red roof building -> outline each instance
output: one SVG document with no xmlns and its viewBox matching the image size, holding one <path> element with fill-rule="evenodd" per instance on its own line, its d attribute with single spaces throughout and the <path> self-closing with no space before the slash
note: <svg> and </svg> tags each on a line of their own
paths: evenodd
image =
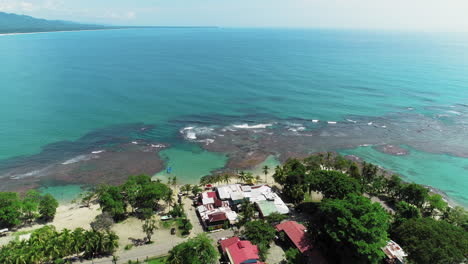
<svg viewBox="0 0 468 264">
<path fill-rule="evenodd" d="M 300 224 L 295 221 L 286 221 L 276 226 L 276 230 L 279 232 L 283 231 L 287 236 L 290 240 L 301 253 L 304 253 L 308 251 L 312 248 L 311 244 L 306 235 L 306 229 L 304 225 Z"/>
<path fill-rule="evenodd" d="M 251 241 L 242 241 L 237 237 L 233 237 L 228 239 L 222 240 L 220 243 L 222 251 L 226 256 L 229 260 L 231 264 L 261 264 L 264 263 L 259 261 L 258 248 L 256 245 L 252 245 Z"/>
</svg>

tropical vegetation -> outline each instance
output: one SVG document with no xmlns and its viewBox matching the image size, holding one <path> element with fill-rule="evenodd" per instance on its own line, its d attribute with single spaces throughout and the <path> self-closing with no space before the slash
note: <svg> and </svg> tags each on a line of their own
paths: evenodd
<svg viewBox="0 0 468 264">
<path fill-rule="evenodd" d="M 23 223 L 31 223 L 35 220 L 52 221 L 55 215 L 58 204 L 56 199 L 52 195 L 48 194 L 42 195 L 35 190 L 31 190 L 26 193 L 22 199 L 20 197 L 16 192 L 0 192 L 0 229 L 5 228 L 10 228 L 15 227 Z"/>
<path fill-rule="evenodd" d="M 384 256 L 381 248 L 390 239 L 400 243 L 409 254 L 408 259 L 416 263 L 455 263 L 467 258 L 466 242 L 468 222 L 468 212 L 462 207 L 450 208 L 441 195 L 432 193 L 424 186 L 414 183 L 405 183 L 399 175 L 393 175 L 379 167 L 370 163 L 352 161 L 332 152 L 315 154 L 303 159 L 289 159 L 281 166 L 275 167 L 274 180 L 281 185 L 281 194 L 283 198 L 297 204 L 298 208 L 309 215 L 309 233 L 312 240 L 330 259 L 341 261 L 352 259 L 364 263 L 379 263 Z M 324 199 L 318 203 L 305 202 L 306 194 L 313 191 L 320 192 Z M 292 249 L 287 255 L 286 262 L 291 263 L 296 258 Z M 378 203 L 372 203 L 368 197 L 372 196 L 391 209 L 385 209 Z M 431 235 L 434 231 L 444 229 L 440 236 Z M 440 242 L 439 250 L 434 250 Z M 432 256 L 437 253 L 439 257 Z"/>
<path fill-rule="evenodd" d="M 59 233 L 53 226 L 45 226 L 34 231 L 28 240 L 13 241 L 4 246 L 0 250 L 0 263 L 9 264 L 25 264 L 48 263 L 64 263 L 64 258 L 75 257 L 90 259 L 97 257 L 110 255 L 118 248 L 118 237 L 115 233 L 108 231 L 101 232 L 92 230 L 88 231 L 81 228 L 76 229 L 72 231 L 65 229 Z"/>
<path fill-rule="evenodd" d="M 169 255 L 166 260 L 166 263 L 171 264 L 212 264 L 217 263 L 219 256 L 217 249 L 213 245 L 211 239 L 205 234 L 201 234 L 193 238 L 179 244 L 169 251 Z"/>
</svg>

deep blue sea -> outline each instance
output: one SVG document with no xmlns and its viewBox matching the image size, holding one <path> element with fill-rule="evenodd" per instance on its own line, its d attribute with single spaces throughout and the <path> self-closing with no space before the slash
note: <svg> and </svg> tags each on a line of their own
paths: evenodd
<svg viewBox="0 0 468 264">
<path fill-rule="evenodd" d="M 315 120 L 351 123 L 342 132 L 352 129 L 354 121 L 378 119 L 383 132 L 372 132 L 374 139 L 378 133 L 383 142 L 400 143 L 410 149 L 410 155 L 396 156 L 382 153 L 371 147 L 375 142 L 355 148 L 339 150 L 346 154 L 354 154 L 402 174 L 407 180 L 439 188 L 457 202 L 468 206 L 468 58 L 468 35 L 443 33 L 389 32 L 298 29 L 267 29 L 183 28 L 165 29 L 161 28 L 49 33 L 0 36 L 0 159 L 5 161 L 39 153 L 45 145 L 65 140 L 75 140 L 92 131 L 114 125 L 142 122 L 156 126 L 152 139 L 172 143 L 171 147 L 162 154 L 169 164 L 181 160 L 178 166 L 195 166 L 194 170 L 186 170 L 192 178 L 224 165 L 226 157 L 198 149 L 180 135 L 180 130 L 193 124 L 258 124 L 280 120 Z M 409 130 L 410 125 L 422 123 L 437 122 L 437 133 L 419 135 L 421 128 Z M 386 121 L 391 119 L 392 131 L 385 133 Z"/>
</svg>

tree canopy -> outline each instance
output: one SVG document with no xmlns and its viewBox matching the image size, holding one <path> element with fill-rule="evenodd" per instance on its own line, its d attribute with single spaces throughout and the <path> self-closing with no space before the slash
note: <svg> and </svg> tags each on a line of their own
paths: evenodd
<svg viewBox="0 0 468 264">
<path fill-rule="evenodd" d="M 169 264 L 213 264 L 217 262 L 219 255 L 217 250 L 212 244 L 211 239 L 205 234 L 201 234 L 193 238 L 192 238 L 185 242 L 179 244 L 169 251 L 169 255 L 166 261 Z"/>
<path fill-rule="evenodd" d="M 314 219 L 311 223 L 310 230 L 316 230 L 315 237 L 319 243 L 325 243 L 324 247 L 335 251 L 331 254 L 337 254 L 344 258 L 351 258 L 363 260 L 372 263 L 377 263 L 382 259 L 383 255 L 381 247 L 385 246 L 388 240 L 387 229 L 388 231 L 390 217 L 382 207 L 377 203 L 372 203 L 368 198 L 355 194 L 351 194 L 342 200 L 334 199 L 326 199 L 318 206 L 318 219 Z"/>
<path fill-rule="evenodd" d="M 454 226 L 444 221 L 437 221 L 431 218 L 415 218 L 405 221 L 392 231 L 392 238 L 403 247 L 405 251 L 409 254 L 408 259 L 416 263 L 450 264 L 461 263 L 468 255 L 468 232 L 459 227 Z"/>
<path fill-rule="evenodd" d="M 340 199 L 344 198 L 348 194 L 354 193 L 361 194 L 361 186 L 356 179 L 352 178 L 347 175 L 337 171 L 329 171 L 321 170 L 319 171 L 313 171 L 306 176 L 306 181 L 309 186 L 309 191 L 317 191 L 322 193 L 325 198 Z"/>
<path fill-rule="evenodd" d="M 112 254 L 118 246 L 118 236 L 112 232 L 85 231 L 84 229 L 79 228 L 72 231 L 65 229 L 61 232 L 57 232 L 54 226 L 45 226 L 34 231 L 29 240 L 17 241 L 13 241 L 0 248 L 0 263 L 4 264 L 49 263 L 56 263 L 54 262 L 64 263 L 63 258 L 74 255 L 88 258 Z"/>
<path fill-rule="evenodd" d="M 17 193 L 11 192 L 0 192 L 0 228 L 8 227 L 12 227 L 17 225 L 21 223 L 20 216 L 21 218 L 21 201 Z"/>
<path fill-rule="evenodd" d="M 47 221 L 49 221 L 53 219 L 56 213 L 56 210 L 58 206 L 59 205 L 57 200 L 50 194 L 45 194 L 40 201 L 39 206 L 39 213 L 41 218 Z"/>
<path fill-rule="evenodd" d="M 159 201 L 168 197 L 172 197 L 172 190 L 166 185 L 157 180 L 156 182 L 152 181 L 150 176 L 144 175 L 139 175 L 135 176 L 130 176 L 124 184 L 120 186 L 110 186 L 104 185 L 99 187 L 97 191 L 98 200 L 103 211 L 109 212 L 116 221 L 121 220 L 126 217 L 127 211 L 127 205 L 130 205 L 132 209 L 132 213 L 136 211 L 144 218 L 150 217 L 155 211 L 159 209 Z"/>
<path fill-rule="evenodd" d="M 276 229 L 269 224 L 263 220 L 257 220 L 251 221 L 246 223 L 242 232 L 245 237 L 254 244 L 258 246 L 261 259 L 264 261 L 266 257 L 269 247 L 270 242 L 275 238 L 276 234 Z"/>
</svg>

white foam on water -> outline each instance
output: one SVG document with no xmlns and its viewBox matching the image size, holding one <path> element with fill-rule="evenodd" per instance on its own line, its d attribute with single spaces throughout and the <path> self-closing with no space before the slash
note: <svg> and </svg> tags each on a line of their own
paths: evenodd
<svg viewBox="0 0 468 264">
<path fill-rule="evenodd" d="M 215 129 L 208 127 L 196 127 L 190 126 L 184 128 L 179 131 L 184 137 L 186 140 L 190 140 L 192 141 L 198 139 L 199 136 L 208 136 L 213 134 L 213 130 Z"/>
<path fill-rule="evenodd" d="M 250 125 L 246 123 L 245 124 L 237 125 L 232 125 L 232 127 L 240 129 L 264 129 L 273 125 L 274 124 L 270 124 L 272 123 L 264 124 Z"/>
<path fill-rule="evenodd" d="M 163 144 L 151 144 L 150 146 L 153 148 L 163 148 L 166 146 Z"/>
<path fill-rule="evenodd" d="M 45 171 L 51 167 L 52 166 L 49 166 L 42 169 L 35 170 L 25 173 L 21 174 L 9 175 L 7 175 L 8 178 L 8 176 L 11 178 L 9 179 L 14 179 L 16 180 L 28 177 L 38 177 L 43 175 Z"/>
<path fill-rule="evenodd" d="M 457 115 L 461 115 L 461 113 L 456 111 L 450 110 L 446 112 L 448 113 Z"/>
<path fill-rule="evenodd" d="M 318 123 L 320 121 L 315 119 L 311 121 L 314 123 Z"/>
<path fill-rule="evenodd" d="M 204 144 L 208 145 L 215 142 L 215 140 L 213 139 L 207 138 L 209 139 L 199 140 L 196 142 L 206 143 Z"/>
<path fill-rule="evenodd" d="M 337 124 L 337 122 L 335 121 L 327 121 L 328 124 Z"/>
<path fill-rule="evenodd" d="M 130 143 L 137 145 L 139 143 L 137 141 L 133 141 Z"/>
<path fill-rule="evenodd" d="M 347 121 L 353 123 L 357 123 L 357 121 L 349 119 L 346 119 Z"/>
<path fill-rule="evenodd" d="M 374 124 L 372 123 L 374 122 L 370 122 L 366 124 L 371 125 Z"/>
<path fill-rule="evenodd" d="M 92 159 L 93 157 L 93 155 L 80 155 L 78 156 L 77 156 L 62 163 L 62 165 L 67 165 L 75 163 L 82 161 L 86 161 Z"/>
<path fill-rule="evenodd" d="M 196 134 L 196 133 L 191 131 L 186 133 L 186 138 L 189 139 L 193 140 L 197 139 Z"/>
<path fill-rule="evenodd" d="M 94 154 L 97 154 L 105 152 L 105 150 L 99 150 L 97 151 L 93 151 L 90 153 Z"/>
</svg>

